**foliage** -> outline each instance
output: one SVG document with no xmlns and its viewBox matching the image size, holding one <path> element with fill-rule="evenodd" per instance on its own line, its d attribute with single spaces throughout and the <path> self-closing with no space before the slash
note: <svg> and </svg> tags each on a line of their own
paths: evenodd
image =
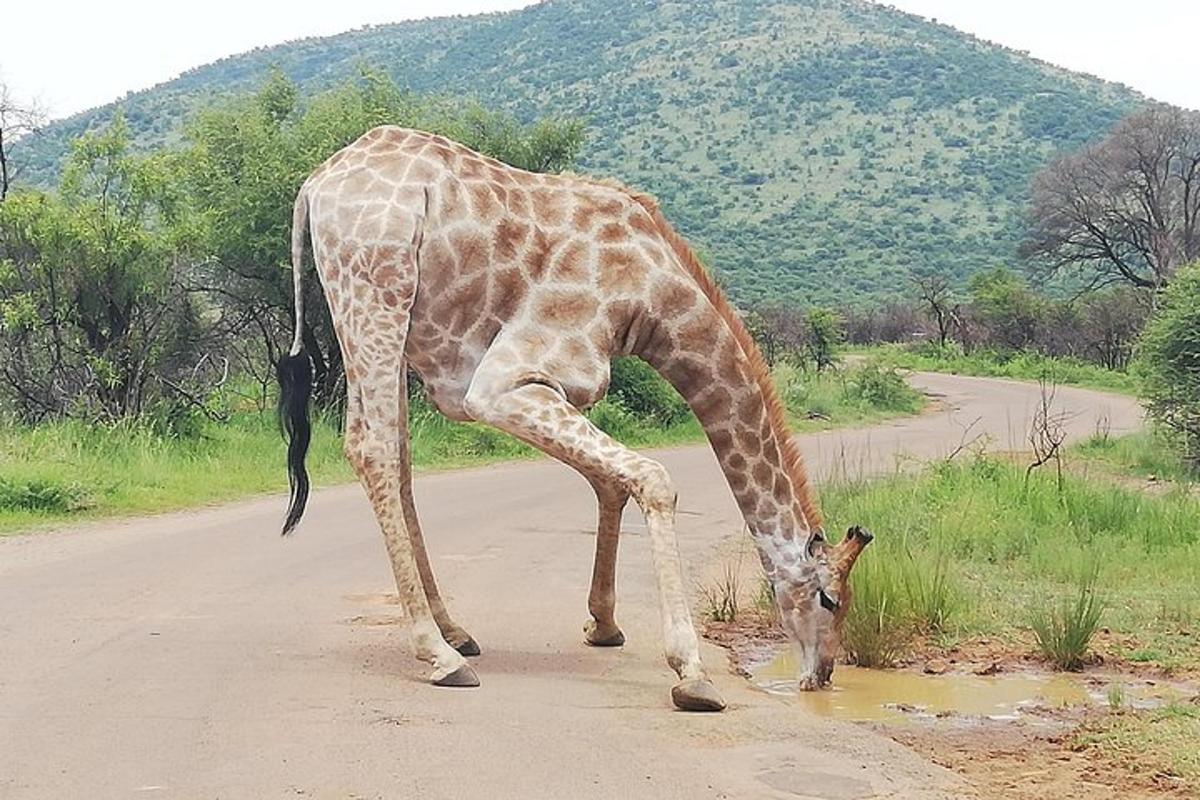
<svg viewBox="0 0 1200 800">
<path fill-rule="evenodd" d="M 138 159 L 129 154 L 129 131 L 119 115 L 106 130 L 80 138 L 64 172 L 59 196 L 29 191 L 14 193 L 0 207 L 0 394 L 23 419 L 35 420 L 72 411 L 109 418 L 139 413 L 193 362 L 200 311 L 182 285 L 178 265 L 189 257 L 191 232 L 180 216 L 176 176 L 164 158 Z"/>
<path fill-rule="evenodd" d="M 1114 486 L 1111 479 L 1066 475 L 1061 493 L 1053 476 L 1036 473 L 1026 483 L 1022 466 L 981 456 L 964 462 L 936 462 L 918 475 L 901 474 L 876 482 L 847 482 L 822 488 L 823 504 L 831 515 L 830 528 L 861 524 L 877 533 L 875 543 L 861 556 L 852 579 L 855 593 L 847 623 L 852 650 L 903 652 L 917 633 L 936 618 L 920 608 L 949 608 L 939 627 L 950 636 L 1014 636 L 1039 613 L 1056 613 L 1056 597 L 1078 598 L 1080 576 L 1098 568 L 1096 585 L 1121 587 L 1120 601 L 1105 609 L 1105 625 L 1145 647 L 1154 646 L 1165 662 L 1173 652 L 1200 655 L 1180 618 L 1194 619 L 1200 601 L 1200 500 L 1183 489 L 1150 495 Z M 1094 602 L 1082 606 L 1080 630 L 1094 612 Z M 949 590 L 917 589 L 923 580 L 928 588 L 943 583 Z M 1182 612 L 1166 610 L 1178 604 Z"/>
<path fill-rule="evenodd" d="M 1017 273 L 1004 267 L 998 267 L 972 276 L 970 283 L 972 321 L 983 331 L 973 331 L 964 344 L 972 344 L 982 336 L 994 347 L 1005 350 L 1018 351 L 1027 348 L 1037 340 L 1039 325 L 1045 316 L 1044 301 L 1030 289 L 1024 279 Z"/>
<path fill-rule="evenodd" d="M 1103 140 L 1055 160 L 1039 173 L 1033 185 L 1033 203 L 1029 215 L 1031 230 L 1022 248 L 1025 253 L 1039 258 L 1049 270 L 1083 269 L 1093 284 L 1121 282 L 1152 290 L 1167 285 L 1177 268 L 1200 257 L 1200 113 L 1167 106 L 1151 107 L 1125 119 Z"/>
<path fill-rule="evenodd" d="M 650 422 L 669 427 L 681 422 L 691 416 L 691 411 L 679 393 L 645 362 L 636 358 L 624 357 L 613 359 L 611 367 L 611 378 L 607 395 L 610 400 L 619 402 L 621 407 Z"/>
<path fill-rule="evenodd" d="M 805 316 L 805 351 L 808 358 L 813 364 L 818 373 L 834 364 L 836 348 L 844 339 L 843 323 L 839 314 L 833 309 L 817 307 L 808 310 Z"/>
<path fill-rule="evenodd" d="M 1030 623 L 1042 654 L 1057 668 L 1063 670 L 1078 670 L 1084 665 L 1091 640 L 1098 629 L 1105 602 L 1096 593 L 1096 574 L 1094 570 L 1081 575 L 1078 592 L 1074 599 L 1065 598 L 1056 606 L 1041 606 L 1035 609 Z"/>
<path fill-rule="evenodd" d="M 1159 307 L 1147 325 L 1139 344 L 1139 372 L 1142 378 L 1142 389 L 1150 416 L 1173 440 L 1186 461 L 1194 467 L 1200 467 L 1200 261 L 1179 272 L 1172 283 L 1161 296 Z"/>
<path fill-rule="evenodd" d="M 739 302 L 781 301 L 842 305 L 849 298 L 896 296 L 905 290 L 911 265 L 951 277 L 959 287 L 973 271 L 1014 262 L 1030 180 L 1053 154 L 1092 141 L 1145 101 L 1126 89 L 1068 72 L 883 5 L 830 0 L 721 0 L 709 3 L 661 3 L 654 0 L 562 0 L 508 13 L 373 26 L 322 39 L 306 39 L 227 58 L 120 101 L 141 148 L 178 144 L 184 123 L 199 109 L 260 86 L 275 66 L 306 96 L 339 84 L 370 63 L 411 91 L 473 97 L 526 121 L 553 114 L 585 118 L 592 133 L 579 161 L 588 172 L 611 175 L 658 194 L 668 217 L 709 254 Z M 29 179 L 50 184 L 69 139 L 102 124 L 114 111 L 110 105 L 63 121 L 18 147 Z"/>
</svg>

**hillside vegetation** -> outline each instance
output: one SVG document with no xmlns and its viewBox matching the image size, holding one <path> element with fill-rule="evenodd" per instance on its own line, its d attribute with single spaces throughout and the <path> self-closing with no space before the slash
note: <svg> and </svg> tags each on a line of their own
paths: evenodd
<svg viewBox="0 0 1200 800">
<path fill-rule="evenodd" d="M 857 0 L 720 0 L 704 3 L 645 0 L 552 0 L 521 11 L 382 26 L 260 49 L 205 66 L 121 101 L 139 147 L 173 144 L 186 117 L 218 97 L 259 87 L 274 64 L 307 91 L 330 86 L 367 64 L 417 92 L 474 96 L 485 104 L 530 119 L 552 115 L 581 117 L 589 127 L 582 167 L 652 190 L 743 302 L 770 298 L 824 302 L 892 293 L 905 286 L 910 270 L 935 271 L 962 279 L 980 269 L 1013 263 L 1030 178 L 1053 152 L 1096 138 L 1144 100 L 1126 89 L 1063 71 L 920 18 Z M 51 183 L 71 138 L 108 120 L 116 106 L 107 106 L 56 124 L 16 154 L 34 182 Z"/>
</svg>

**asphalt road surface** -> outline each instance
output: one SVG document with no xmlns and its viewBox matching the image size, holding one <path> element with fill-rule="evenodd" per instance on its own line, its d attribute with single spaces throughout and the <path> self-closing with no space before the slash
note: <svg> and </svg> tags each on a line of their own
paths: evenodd
<svg viewBox="0 0 1200 800">
<path fill-rule="evenodd" d="M 281 798 L 578 799 L 955 797 L 961 789 L 956 777 L 868 729 L 813 717 L 784 698 L 763 694 L 729 671 L 724 650 L 704 644 L 705 664 L 730 706 L 722 715 L 674 712 L 668 692 L 675 679 L 662 658 L 657 604 L 644 525 L 631 504 L 619 557 L 617 617 L 629 640 L 623 649 L 591 649 L 581 642 L 593 545 L 594 503 L 589 487 L 565 467 L 546 460 L 421 476 L 415 489 L 435 570 L 454 615 L 483 647 L 478 690 L 437 689 L 425 683 L 426 666 L 414 660 L 395 605 L 386 553 L 364 497 L 356 484 L 317 491 L 298 533 L 286 541 L 276 535 L 285 503 L 279 496 L 176 514 L 0 539 L 0 798 Z M 891 424 L 801 437 L 811 470 L 819 476 L 888 472 L 986 434 L 993 450 L 1022 448 L 1039 389 L 1013 382 L 919 373 L 913 384 L 939 397 L 939 410 Z M 713 568 L 722 544 L 741 527 L 736 507 L 707 447 L 659 451 L 680 489 L 679 538 L 689 581 L 697 582 Z M 1117 433 L 1141 425 L 1141 411 L 1131 399 L 1061 388 L 1056 399 L 1075 438 L 1105 426 Z"/>
</svg>

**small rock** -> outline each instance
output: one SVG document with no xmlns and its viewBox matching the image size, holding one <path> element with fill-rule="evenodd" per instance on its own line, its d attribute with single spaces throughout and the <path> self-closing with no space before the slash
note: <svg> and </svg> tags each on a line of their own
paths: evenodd
<svg viewBox="0 0 1200 800">
<path fill-rule="evenodd" d="M 925 663 L 923 670 L 925 674 L 938 675 L 945 674 L 949 668 L 948 664 L 944 661 L 940 660 L 932 660 Z"/>
</svg>

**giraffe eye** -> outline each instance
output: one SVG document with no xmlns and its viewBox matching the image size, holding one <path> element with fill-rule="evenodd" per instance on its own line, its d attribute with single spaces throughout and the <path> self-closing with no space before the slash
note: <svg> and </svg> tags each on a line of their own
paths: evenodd
<svg viewBox="0 0 1200 800">
<path fill-rule="evenodd" d="M 822 607 L 831 612 L 836 612 L 839 607 L 838 601 L 836 600 L 823 589 L 818 589 L 817 593 L 819 601 Z"/>
</svg>

